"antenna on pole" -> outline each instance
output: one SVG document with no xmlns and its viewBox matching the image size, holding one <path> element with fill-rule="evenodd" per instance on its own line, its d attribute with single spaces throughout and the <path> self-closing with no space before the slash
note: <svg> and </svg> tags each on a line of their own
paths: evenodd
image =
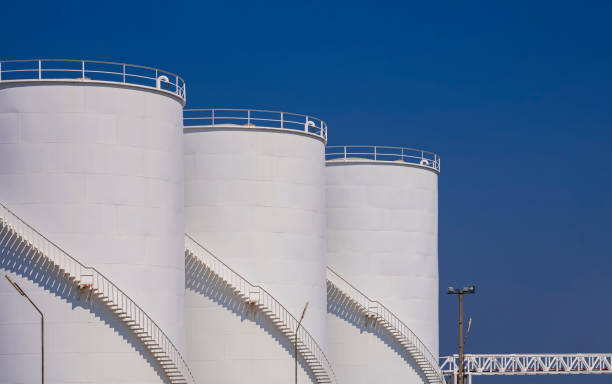
<svg viewBox="0 0 612 384">
<path fill-rule="evenodd" d="M 467 343 L 468 337 L 471 327 L 472 322 L 472 318 L 470 317 L 468 322 L 468 326 L 464 337 L 464 347 Z"/>
</svg>

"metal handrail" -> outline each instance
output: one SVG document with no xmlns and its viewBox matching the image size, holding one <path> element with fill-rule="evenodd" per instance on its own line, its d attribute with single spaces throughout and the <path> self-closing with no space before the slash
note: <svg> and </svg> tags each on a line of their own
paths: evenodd
<svg viewBox="0 0 612 384">
<path fill-rule="evenodd" d="M 185 246 L 186 256 L 191 255 L 201 262 L 209 269 L 241 293 L 250 303 L 261 306 L 270 310 L 275 317 L 282 321 L 285 328 L 279 327 L 281 331 L 293 341 L 296 329 L 299 322 L 285 307 L 260 285 L 256 285 L 248 281 L 237 272 L 222 261 L 210 251 L 186 233 L 185 235 Z M 327 382 L 336 383 L 335 374 L 325 354 L 311 334 L 302 326 L 298 331 L 298 340 L 303 348 L 306 348 L 314 357 L 323 370 L 325 377 L 321 377 L 320 371 L 311 366 L 312 363 L 310 359 L 304 359 L 317 379 L 321 382 Z"/>
<path fill-rule="evenodd" d="M 327 140 L 327 124 L 320 119 L 307 115 L 285 112 L 267 110 L 245 109 L 232 109 L 223 108 L 219 109 L 184 109 L 184 128 L 204 127 L 209 128 L 222 126 L 226 127 L 229 125 L 234 127 L 249 128 L 266 128 L 299 131 L 315 135 Z"/>
<path fill-rule="evenodd" d="M 184 103 L 186 99 L 186 84 L 180 76 L 170 72 L 145 66 L 122 63 L 90 60 L 52 59 L 34 59 L 32 60 L 14 60 L 0 61 L 0 83 L 23 81 L 63 81 L 67 80 L 88 81 L 134 85 L 148 88 L 152 88 L 178 96 Z"/>
<path fill-rule="evenodd" d="M 3 221 L 8 227 L 8 231 L 13 232 L 12 237 L 18 236 L 59 268 L 76 280 L 90 285 L 92 290 L 100 292 L 110 300 L 109 305 L 113 304 L 118 306 L 128 317 L 123 321 L 134 320 L 146 333 L 136 335 L 141 339 L 146 335 L 152 339 L 161 349 L 168 359 L 170 359 L 188 383 L 194 384 L 195 381 L 187 364 L 180 353 L 171 340 L 147 313 L 116 285 L 95 268 L 86 266 L 48 239 L 5 206 L 0 203 L 0 225 Z M 161 365 L 164 370 L 169 367 Z"/>
<path fill-rule="evenodd" d="M 332 162 L 337 161 L 364 161 L 387 162 L 402 162 L 432 169 L 440 173 L 440 157 L 436 153 L 412 148 L 385 146 L 362 146 L 352 145 L 350 146 L 330 146 L 326 147 L 326 161 Z"/>
<path fill-rule="evenodd" d="M 414 352 L 408 350 L 408 352 L 415 360 L 431 383 L 441 384 L 445 383 L 443 374 L 438 363 L 438 359 L 430 352 L 426 346 L 411 329 L 379 301 L 371 299 L 362 292 L 347 281 L 331 268 L 327 266 L 327 277 L 328 283 L 334 286 L 351 300 L 359 306 L 366 315 L 373 316 L 383 321 L 387 326 L 400 333 L 401 337 L 406 341 L 411 344 L 420 356 L 415 356 Z M 425 369 L 428 368 L 435 374 L 435 379 L 431 380 Z M 418 357 L 422 357 L 427 362 L 427 367 L 423 367 Z"/>
</svg>

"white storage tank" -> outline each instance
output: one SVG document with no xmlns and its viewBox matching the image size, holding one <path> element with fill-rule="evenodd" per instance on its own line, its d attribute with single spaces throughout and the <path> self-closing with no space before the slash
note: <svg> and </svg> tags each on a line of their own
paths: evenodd
<svg viewBox="0 0 612 384">
<path fill-rule="evenodd" d="M 238 274 L 266 290 L 297 319 L 306 303 L 310 302 L 303 324 L 320 348 L 325 352 L 327 319 L 325 276 L 326 257 L 324 151 L 326 136 L 326 123 L 313 117 L 281 112 L 218 109 L 214 110 L 185 110 L 185 210 L 186 232 Z M 293 382 L 293 345 L 261 309 L 245 307 L 224 285 L 190 270 L 187 266 L 186 316 L 189 362 L 196 379 L 201 382 L 231 383 L 244 382 L 254 383 Z M 301 360 L 300 365 L 300 382 L 315 381 L 314 373 Z"/>
<path fill-rule="evenodd" d="M 390 147 L 328 147 L 326 157 L 328 264 L 339 275 L 373 301 L 378 301 L 415 334 L 437 360 L 438 352 L 438 181 L 440 162 L 438 155 L 424 151 Z M 381 325 L 380 317 L 376 323 L 368 322 L 365 316 L 335 296 L 329 298 L 329 350 L 339 381 L 355 383 L 415 383 L 427 380 L 413 358 Z M 363 306 L 378 307 L 375 302 Z"/>
<path fill-rule="evenodd" d="M 102 287 L 101 276 L 82 278 L 82 293 L 69 277 L 53 269 L 49 259 L 17 250 L 4 240 L 0 245 L 0 273 L 8 275 L 26 291 L 45 314 L 45 380 L 55 383 L 155 383 L 168 382 L 168 374 L 143 344 L 150 342 L 138 335 L 121 316 L 139 316 L 132 324 L 142 324 L 146 333 L 155 328 L 155 340 L 165 337 L 157 330 L 162 330 L 178 352 L 183 353 L 185 347 L 183 306 L 184 290 L 182 107 L 185 101 L 185 84 L 178 76 L 157 69 L 115 63 L 63 60 L 0 62 L 0 203 L 84 265 L 92 267 L 107 278 Z M 40 346 L 38 313 L 3 278 L 0 287 L 0 383 L 40 382 Z M 106 304 L 91 291 L 92 283 L 105 292 L 113 292 L 112 302 Z"/>
</svg>

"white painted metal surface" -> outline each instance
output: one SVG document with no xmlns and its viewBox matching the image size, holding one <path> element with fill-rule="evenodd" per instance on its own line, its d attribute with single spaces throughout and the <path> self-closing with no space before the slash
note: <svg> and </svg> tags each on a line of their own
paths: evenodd
<svg viewBox="0 0 612 384">
<path fill-rule="evenodd" d="M 78 291 L 84 302 L 91 304 L 93 299 L 98 299 L 97 304 L 105 306 L 123 323 L 144 346 L 164 373 L 170 383 L 195 383 L 187 365 L 181 354 L 167 335 L 145 311 L 116 285 L 95 268 L 83 265 L 22 220 L 7 208 L 0 204 L 0 245 L 3 251 L 14 255 L 14 264 L 30 264 L 34 261 L 46 264 L 44 269 L 53 269 Z M 19 381 L 18 368 L 24 369 L 28 373 L 27 367 L 16 367 L 2 364 L 6 382 Z M 55 365 L 52 363 L 50 371 L 57 372 Z M 9 363 L 10 359 L 3 358 L 1 363 Z M 54 328 L 56 319 L 52 319 L 51 330 Z M 32 279 L 32 274 L 25 276 Z M 29 267 L 30 272 L 34 269 Z"/>
<path fill-rule="evenodd" d="M 372 327 L 382 326 L 404 349 L 407 353 L 417 364 L 422 373 L 427 378 L 427 383 L 436 384 L 446 384 L 439 366 L 437 359 L 427 348 L 417 336 L 396 316 L 380 302 L 371 299 L 336 273 L 333 269 L 327 267 L 328 301 L 330 296 L 340 294 L 357 306 L 358 311 L 362 314 Z"/>
<path fill-rule="evenodd" d="M 579 353 L 577 354 L 465 354 L 465 371 L 467 375 L 542 375 L 575 374 L 601 374 L 612 373 L 612 353 Z M 441 367 L 445 375 L 456 376 L 458 372 L 458 355 L 441 357 Z"/>
<path fill-rule="evenodd" d="M 51 59 L 38 59 L 34 60 L 18 60 L 0 61 L 0 82 L 9 84 L 14 82 L 21 83 L 25 81 L 56 82 L 64 82 L 68 81 L 111 84 L 115 83 L 123 85 L 153 89 L 179 97 L 184 104 L 186 97 L 186 86 L 184 80 L 179 76 L 163 70 L 143 66 L 112 62 L 85 60 Z"/>
<path fill-rule="evenodd" d="M 315 117 L 293 113 L 264 110 L 242 109 L 185 109 L 184 126 L 189 128 L 190 126 L 215 128 L 220 126 L 225 127 L 241 128 L 245 129 L 250 128 L 258 128 L 286 130 L 290 130 L 315 135 L 327 140 L 327 124 L 323 121 Z"/>
<path fill-rule="evenodd" d="M 217 257 L 186 234 L 185 243 L 186 265 L 190 265 L 198 274 L 212 273 L 220 279 L 239 297 L 247 304 L 247 310 L 258 311 L 270 319 L 273 323 L 291 343 L 295 343 L 298 321 L 284 306 L 262 287 L 251 283 L 224 263 Z M 336 383 L 334 372 L 325 354 L 316 341 L 310 334 L 305 327 L 300 327 L 297 334 L 298 352 L 318 384 L 327 383 Z"/>
<path fill-rule="evenodd" d="M 311 302 L 303 324 L 323 351 L 326 352 L 327 326 L 325 271 L 326 261 L 325 244 L 324 143 L 320 136 L 291 130 L 260 127 L 256 129 L 243 129 L 228 125 L 213 127 L 185 127 L 185 210 L 186 232 L 221 258 L 226 264 L 248 276 L 252 283 L 263 287 L 295 317 L 299 316 L 306 302 Z M 229 310 L 221 304 L 205 313 L 202 308 L 211 297 L 206 293 L 188 289 L 186 298 L 188 331 L 188 341 L 217 340 L 221 327 L 229 334 L 243 334 L 245 325 L 225 317 Z M 260 343 L 255 333 L 244 334 L 243 342 L 249 345 L 259 343 L 250 350 L 250 368 L 241 372 L 232 372 L 234 380 L 265 382 L 261 376 L 250 374 L 278 367 L 291 367 L 293 352 L 289 349 L 280 354 L 274 349 L 282 346 L 283 336 L 278 339 L 274 348 Z M 189 360 L 198 381 L 230 380 L 216 376 L 223 367 L 241 364 L 240 357 L 230 353 L 210 356 L 195 345 L 189 347 Z M 287 371 L 277 379 L 286 382 L 293 380 L 293 371 Z M 240 313 L 234 313 L 234 318 L 240 318 Z"/>
<path fill-rule="evenodd" d="M 438 357 L 438 271 L 437 248 L 437 170 L 402 162 L 368 159 L 361 161 L 336 159 L 327 161 L 327 197 L 328 265 L 361 290 L 378 299 L 420 339 L 434 357 Z M 357 336 L 350 336 L 348 329 L 362 326 L 340 311 L 329 316 L 330 356 L 340 381 L 345 381 L 348 374 L 358 377 L 370 375 L 390 359 L 381 352 L 366 362 L 356 357 L 352 360 L 345 357 L 348 350 L 362 350 L 372 344 L 373 340 Z M 419 382 L 419 378 L 415 376 L 413 367 L 405 363 L 391 366 L 385 371 L 389 376 L 386 382 L 401 382 L 400 378 L 412 375 L 411 381 Z M 343 303 L 332 303 L 337 307 Z M 387 350 L 393 350 L 390 343 Z"/>
<path fill-rule="evenodd" d="M 97 269 L 118 286 L 153 319 L 182 354 L 185 345 L 183 307 L 184 291 L 182 109 L 181 98 L 153 89 L 95 82 L 43 81 L 6 82 L 0 82 L 0 201 L 41 232 L 83 263 Z M 69 284 L 65 284 L 67 291 L 51 295 L 44 293 L 53 288 L 51 275 L 42 282 L 26 274 L 27 266 L 7 263 L 14 256 L 3 251 L 0 255 L 0 269 L 35 282 L 30 290 L 41 302 L 41 308 L 50 312 L 48 337 L 55 341 L 55 349 L 50 349 L 48 358 L 57 360 L 55 380 L 59 382 L 108 382 L 103 376 L 90 378 L 92 364 L 109 371 L 124 372 L 125 381 L 157 382 L 161 380 L 151 367 L 150 354 L 126 342 L 131 331 L 116 321 L 111 313 L 98 314 L 72 292 Z M 12 346 L 28 336 L 21 326 L 22 318 L 13 312 L 0 318 L 0 339 L 9 341 L 0 343 L 0 354 L 4 362 L 14 367 L 13 371 L 27 376 L 28 355 L 15 352 Z M 12 295 L 0 297 L 1 307 L 9 307 Z M 86 334 L 64 332 L 67 323 Z M 138 370 L 132 362 L 140 360 L 150 368 Z M 109 323 L 115 335 L 114 341 L 107 335 Z M 65 302 L 71 303 L 74 310 L 62 309 Z M 83 311 L 94 311 L 95 317 L 83 315 Z M 0 369 L 0 383 L 7 371 Z M 104 348 L 107 343 L 114 344 L 110 350 Z M 29 381 L 17 376 L 16 382 Z"/>
</svg>

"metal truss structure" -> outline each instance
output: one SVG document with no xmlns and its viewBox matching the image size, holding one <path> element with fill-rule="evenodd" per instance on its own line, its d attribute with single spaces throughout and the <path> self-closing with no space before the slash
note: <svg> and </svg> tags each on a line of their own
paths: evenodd
<svg viewBox="0 0 612 384">
<path fill-rule="evenodd" d="M 470 378 L 474 375 L 514 375 L 587 374 L 599 374 L 612 373 L 612 353 L 595 353 L 583 354 L 465 354 L 465 374 Z M 456 378 L 458 371 L 458 355 L 454 355 L 440 358 L 440 365 L 444 375 Z"/>
</svg>

